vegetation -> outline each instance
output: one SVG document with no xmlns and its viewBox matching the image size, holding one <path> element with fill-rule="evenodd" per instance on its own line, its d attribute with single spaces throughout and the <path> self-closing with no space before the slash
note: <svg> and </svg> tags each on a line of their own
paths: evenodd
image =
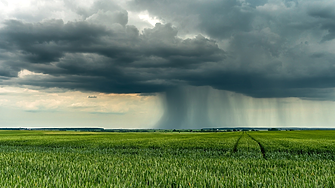
<svg viewBox="0 0 335 188">
<path fill-rule="evenodd" d="M 210 132 L 206 133 L 184 132 L 158 132 L 136 133 L 90 132 L 34 131 L 0 131 L 0 187 L 7 187 L 335 187 L 335 131 L 282 131 L 232 132 Z"/>
</svg>

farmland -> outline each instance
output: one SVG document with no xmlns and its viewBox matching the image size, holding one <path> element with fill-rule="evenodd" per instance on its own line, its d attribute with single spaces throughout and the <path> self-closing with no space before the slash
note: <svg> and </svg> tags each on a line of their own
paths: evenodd
<svg viewBox="0 0 335 188">
<path fill-rule="evenodd" d="M 110 133 L 88 132 L 36 131 L 0 131 L 0 187 L 125 187 L 335 187 L 335 131 L 277 131 L 206 133 L 161 133 L 157 132 L 145 133 Z"/>
</svg>

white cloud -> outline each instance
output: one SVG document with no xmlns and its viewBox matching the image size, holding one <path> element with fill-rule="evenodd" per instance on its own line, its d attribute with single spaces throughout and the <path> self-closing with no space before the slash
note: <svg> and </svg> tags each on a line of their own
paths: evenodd
<svg viewBox="0 0 335 188">
<path fill-rule="evenodd" d="M 34 75 L 38 76 L 42 76 L 46 74 L 41 73 L 37 73 L 24 69 L 25 70 L 20 70 L 22 71 L 18 72 L 18 76 L 19 78 L 23 78 L 27 76 L 36 76 Z"/>
</svg>

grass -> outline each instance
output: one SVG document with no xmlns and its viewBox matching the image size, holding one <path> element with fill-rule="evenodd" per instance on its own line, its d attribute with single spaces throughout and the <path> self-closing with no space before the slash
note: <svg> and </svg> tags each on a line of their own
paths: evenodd
<svg viewBox="0 0 335 188">
<path fill-rule="evenodd" d="M 0 131 L 0 187 L 335 187 L 335 168 L 334 155 L 335 131 L 330 131 L 251 132 L 211 133 L 104 133 L 21 131 Z M 264 158 L 259 143 L 264 147 L 266 157 Z"/>
<path fill-rule="evenodd" d="M 271 132 L 253 132 L 248 134 L 260 143 L 263 147 L 268 156 L 275 155 L 287 155 L 287 157 L 292 157 L 298 155 L 302 155 L 317 156 L 320 158 L 335 160 L 335 131 L 275 131 Z"/>
</svg>

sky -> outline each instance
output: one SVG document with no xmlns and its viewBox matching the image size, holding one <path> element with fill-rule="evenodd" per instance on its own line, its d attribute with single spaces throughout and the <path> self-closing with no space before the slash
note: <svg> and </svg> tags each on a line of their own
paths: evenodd
<svg viewBox="0 0 335 188">
<path fill-rule="evenodd" d="M 0 0 L 0 127 L 93 127 L 116 128 L 189 128 L 222 127 L 335 127 L 335 73 L 335 2 L 328 0 L 200 0 L 125 0 L 121 1 L 111 0 L 51 0 L 47 1 L 35 0 Z"/>
</svg>

